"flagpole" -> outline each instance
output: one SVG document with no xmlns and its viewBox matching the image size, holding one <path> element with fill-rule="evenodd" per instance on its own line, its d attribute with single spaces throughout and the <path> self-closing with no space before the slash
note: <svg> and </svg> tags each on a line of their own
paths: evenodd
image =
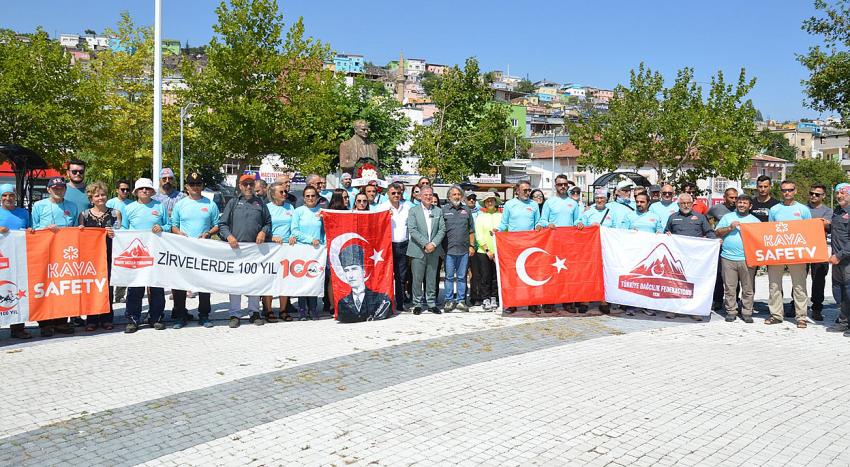
<svg viewBox="0 0 850 467">
<path fill-rule="evenodd" d="M 162 69 L 161 22 L 161 14 L 162 0 L 155 0 L 154 51 L 154 92 L 153 103 L 154 107 L 153 112 L 153 146 L 152 179 L 158 180 L 160 171 L 162 166 L 162 155 L 161 151 L 162 147 Z"/>
</svg>

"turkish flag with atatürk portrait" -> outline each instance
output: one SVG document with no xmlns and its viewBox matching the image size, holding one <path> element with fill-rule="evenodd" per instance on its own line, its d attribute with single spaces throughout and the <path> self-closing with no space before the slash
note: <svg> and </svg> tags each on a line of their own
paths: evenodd
<svg viewBox="0 0 850 467">
<path fill-rule="evenodd" d="M 597 301 L 604 300 L 604 282 L 600 233 L 598 225 L 580 229 L 573 227 L 545 228 L 538 231 L 496 232 L 496 254 L 500 299 L 503 307 L 516 307 L 534 305 Z"/>
<path fill-rule="evenodd" d="M 322 214 L 327 241 L 336 319 L 341 322 L 361 322 L 387 318 L 393 315 L 393 271 L 391 211 L 370 212 L 325 210 Z"/>
</svg>

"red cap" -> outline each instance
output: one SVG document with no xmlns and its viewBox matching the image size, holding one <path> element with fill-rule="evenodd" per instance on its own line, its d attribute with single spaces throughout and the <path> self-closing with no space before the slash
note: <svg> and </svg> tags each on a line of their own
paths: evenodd
<svg viewBox="0 0 850 467">
<path fill-rule="evenodd" d="M 244 175 L 240 176 L 239 181 L 240 185 L 243 181 L 247 180 L 251 180 L 252 181 L 256 180 L 255 176 L 251 174 L 242 174 Z"/>
</svg>

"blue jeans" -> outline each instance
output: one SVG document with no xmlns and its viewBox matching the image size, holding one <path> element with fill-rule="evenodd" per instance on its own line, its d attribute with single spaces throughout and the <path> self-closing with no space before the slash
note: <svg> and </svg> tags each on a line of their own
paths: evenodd
<svg viewBox="0 0 850 467">
<path fill-rule="evenodd" d="M 298 297 L 298 304 L 299 318 L 307 318 L 309 312 L 309 317 L 314 320 L 318 320 L 319 316 L 318 309 L 318 297 Z"/>
<path fill-rule="evenodd" d="M 466 296 L 467 277 L 467 272 L 469 253 L 461 255 L 445 255 L 445 276 L 444 298 L 446 302 L 460 302 L 464 301 Z M 455 283 L 457 283 L 457 290 L 455 294 Z"/>
<path fill-rule="evenodd" d="M 142 298 L 145 293 L 145 287 L 127 287 L 126 314 L 127 321 L 140 325 L 141 317 Z M 149 306 L 148 319 L 150 323 L 156 323 L 163 319 L 165 303 L 164 288 L 150 287 L 148 298 Z"/>
</svg>

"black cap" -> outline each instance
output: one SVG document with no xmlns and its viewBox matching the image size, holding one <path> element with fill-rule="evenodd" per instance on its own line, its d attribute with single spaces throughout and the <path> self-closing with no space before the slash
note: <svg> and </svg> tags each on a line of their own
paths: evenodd
<svg viewBox="0 0 850 467">
<path fill-rule="evenodd" d="M 55 177 L 53 178 L 52 178 L 48 181 L 47 188 L 51 188 L 57 186 L 66 186 L 66 183 L 63 177 Z"/>
<path fill-rule="evenodd" d="M 364 266 L 364 252 L 362 247 L 357 244 L 352 244 L 342 250 L 339 255 L 340 263 L 343 268 L 354 265 L 362 267 Z"/>
<path fill-rule="evenodd" d="M 185 182 L 186 184 L 203 183 L 203 180 L 199 174 L 195 172 L 191 172 L 186 178 Z"/>
</svg>

